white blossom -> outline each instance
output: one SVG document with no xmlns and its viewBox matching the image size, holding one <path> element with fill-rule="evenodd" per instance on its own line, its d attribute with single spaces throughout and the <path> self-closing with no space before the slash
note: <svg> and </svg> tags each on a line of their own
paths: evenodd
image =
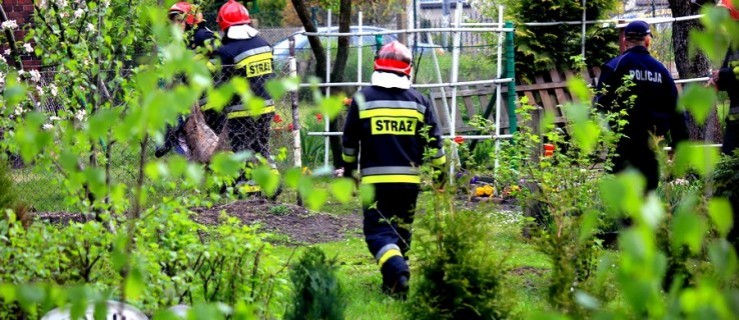
<svg viewBox="0 0 739 320">
<path fill-rule="evenodd" d="M 43 130 L 47 130 L 47 131 L 52 129 L 53 127 L 53 125 L 51 124 L 46 123 L 48 124 L 44 124 L 42 127 Z"/>
<path fill-rule="evenodd" d="M 60 18 L 65 19 L 69 17 L 69 13 L 65 11 L 60 13 L 59 14 Z"/>
<path fill-rule="evenodd" d="M 84 10 L 80 8 L 76 9 L 78 10 L 75 10 L 73 15 L 75 19 L 81 18 L 84 13 Z"/>
<path fill-rule="evenodd" d="M 25 71 L 21 69 L 22 70 L 18 70 L 18 76 L 22 76 L 25 72 Z"/>
<path fill-rule="evenodd" d="M 57 90 L 58 90 L 56 86 L 53 84 L 51 84 L 50 87 L 50 92 L 52 95 L 52 96 L 56 97 L 58 92 Z"/>
<path fill-rule="evenodd" d="M 90 32 L 94 32 L 95 30 L 95 26 L 91 23 L 87 23 L 86 29 Z"/>
<path fill-rule="evenodd" d="M 18 106 L 17 105 L 14 111 L 15 115 L 18 116 L 22 115 L 24 113 L 24 109 L 22 107 Z"/>
<path fill-rule="evenodd" d="M 46 8 L 47 4 L 47 1 L 45 0 L 38 0 L 37 3 L 37 5 L 41 8 Z"/>
<path fill-rule="evenodd" d="M 49 119 L 51 121 L 57 121 L 61 120 L 61 118 L 57 116 L 50 116 Z"/>
<path fill-rule="evenodd" d="M 32 81 L 34 82 L 38 82 L 41 80 L 41 76 L 38 70 L 33 70 L 29 71 L 29 73 L 30 76 Z"/>
<path fill-rule="evenodd" d="M 5 49 L 7 50 L 4 50 L 3 54 L 9 56 L 11 54 L 11 50 L 9 49 Z"/>
<path fill-rule="evenodd" d="M 33 53 L 34 51 L 34 50 L 30 43 L 25 43 L 24 46 L 25 51 L 29 53 Z"/>
<path fill-rule="evenodd" d="M 67 6 L 68 4 L 67 0 L 56 0 L 56 4 L 61 8 L 63 8 Z"/>
<path fill-rule="evenodd" d="M 86 117 L 86 111 L 84 109 L 79 109 L 75 115 L 75 118 L 80 121 L 84 121 L 84 120 Z"/>
<path fill-rule="evenodd" d="M 36 89 L 39 95 L 42 96 L 44 93 L 44 91 L 42 87 L 40 86 L 36 86 Z"/>
<path fill-rule="evenodd" d="M 17 29 L 18 27 L 16 20 L 8 20 L 1 23 L 0 26 L 3 29 Z"/>
</svg>

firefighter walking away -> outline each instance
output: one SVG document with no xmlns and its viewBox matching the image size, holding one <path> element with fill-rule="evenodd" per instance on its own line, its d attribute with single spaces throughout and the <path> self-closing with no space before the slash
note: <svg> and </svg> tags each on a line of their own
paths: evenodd
<svg viewBox="0 0 739 320">
<path fill-rule="evenodd" d="M 359 163 L 361 184 L 373 185 L 375 192 L 375 204 L 363 206 L 363 230 L 370 253 L 375 257 L 382 275 L 383 292 L 404 299 L 409 289 L 410 272 L 407 261 L 411 240 L 411 231 L 421 179 L 419 173 L 426 149 L 430 149 L 432 166 L 441 167 L 446 161 L 439 129 L 428 99 L 411 87 L 411 51 L 396 40 L 382 47 L 376 55 L 370 87 L 366 87 L 356 94 L 350 106 L 343 132 L 343 159 L 346 163 L 345 175 L 350 177 Z M 429 127 L 428 134 L 422 134 L 424 127 Z M 437 176 L 437 182 L 445 180 L 442 176 Z"/>
</svg>

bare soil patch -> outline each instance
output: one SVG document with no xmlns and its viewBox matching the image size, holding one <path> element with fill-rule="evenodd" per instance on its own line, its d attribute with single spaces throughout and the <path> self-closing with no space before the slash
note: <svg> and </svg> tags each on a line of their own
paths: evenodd
<svg viewBox="0 0 739 320">
<path fill-rule="evenodd" d="M 338 215 L 323 213 L 311 212 L 304 208 L 295 205 L 269 202 L 263 199 L 248 199 L 209 208 L 195 208 L 191 209 L 195 214 L 191 217 L 199 223 L 213 225 L 219 223 L 222 212 L 239 219 L 245 224 L 250 225 L 258 224 L 263 231 L 287 236 L 287 241 L 294 244 L 303 243 L 309 244 L 336 241 L 343 239 L 348 235 L 361 236 L 362 217 L 360 213 Z M 55 224 L 66 224 L 72 222 L 84 222 L 85 218 L 81 213 L 59 212 L 41 212 L 36 214 L 42 221 Z"/>
</svg>

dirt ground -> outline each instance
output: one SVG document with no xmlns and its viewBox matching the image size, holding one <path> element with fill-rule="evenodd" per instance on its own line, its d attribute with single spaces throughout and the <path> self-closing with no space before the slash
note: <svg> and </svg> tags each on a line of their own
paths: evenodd
<svg viewBox="0 0 739 320">
<path fill-rule="evenodd" d="M 291 242 L 300 243 L 317 243 L 341 240 L 348 235 L 361 235 L 362 219 L 361 214 L 347 214 L 339 215 L 311 212 L 304 208 L 288 204 L 274 204 L 262 199 L 253 199 L 240 201 L 207 209 L 203 208 L 193 209 L 196 213 L 194 220 L 204 224 L 217 224 L 220 213 L 224 211 L 230 215 L 238 218 L 246 224 L 251 225 L 257 223 L 261 225 L 264 231 L 273 232 L 288 236 Z"/>
<path fill-rule="evenodd" d="M 195 208 L 191 210 L 195 213 L 192 218 L 197 222 L 205 224 L 217 224 L 222 211 L 229 215 L 239 218 L 244 223 L 250 225 L 259 224 L 263 231 L 287 236 L 287 242 L 292 244 L 305 243 L 309 244 L 336 241 L 343 239 L 347 236 L 361 236 L 362 218 L 361 214 L 345 214 L 339 215 L 311 212 L 303 208 L 289 204 L 271 203 L 262 199 L 249 199 L 209 208 Z M 45 212 L 36 214 L 42 222 L 66 224 L 72 221 L 81 222 L 85 220 L 82 214 L 65 212 Z"/>
</svg>

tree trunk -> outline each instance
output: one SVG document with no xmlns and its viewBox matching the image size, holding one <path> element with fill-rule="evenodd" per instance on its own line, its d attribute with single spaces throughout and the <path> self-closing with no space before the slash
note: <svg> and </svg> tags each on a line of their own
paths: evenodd
<svg viewBox="0 0 739 320">
<path fill-rule="evenodd" d="M 710 67 L 710 63 L 708 59 L 704 54 L 700 52 L 691 59 L 689 55 L 689 47 L 688 43 L 690 30 L 703 28 L 698 20 L 688 20 L 690 21 L 673 22 L 672 40 L 676 66 L 681 79 L 700 77 L 706 77 L 709 73 Z M 715 107 L 709 116 L 705 125 L 701 126 L 696 123 L 692 115 L 688 115 L 688 128 L 691 140 L 702 140 L 719 143 L 723 140 L 717 114 Z M 678 17 L 699 14 L 695 7 L 691 7 L 690 1 L 678 0 L 668 0 L 673 17 Z"/>
<path fill-rule="evenodd" d="M 315 36 L 307 36 L 316 61 L 315 75 L 322 80 L 325 81 L 326 57 L 324 49 L 319 37 Z M 310 15 L 304 0 L 291 0 L 291 1 L 302 24 L 307 32 L 315 32 L 318 30 L 310 18 Z"/>
<path fill-rule="evenodd" d="M 350 37 L 343 36 L 338 38 L 337 51 L 330 78 L 332 82 L 343 82 L 349 53 L 349 43 Z M 339 33 L 346 33 L 350 32 L 351 14 L 351 0 L 340 0 L 339 19 Z M 341 156 L 342 152 L 341 139 L 339 136 L 331 136 L 329 140 L 332 153 L 333 162 L 336 167 L 344 167 L 343 160 Z M 331 132 L 339 131 L 338 124 L 338 116 L 329 121 L 329 127 Z M 336 93 L 340 92 L 339 88 L 335 88 Z M 360 46 L 357 50 L 363 50 Z"/>
</svg>

